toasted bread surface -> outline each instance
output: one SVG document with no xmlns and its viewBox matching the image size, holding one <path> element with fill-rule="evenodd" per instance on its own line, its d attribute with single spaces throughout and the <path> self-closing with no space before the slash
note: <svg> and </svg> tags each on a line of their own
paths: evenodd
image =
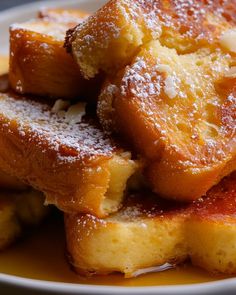
<svg viewBox="0 0 236 295">
<path fill-rule="evenodd" d="M 205 47 L 214 48 L 219 44 L 219 38 L 223 32 L 232 27 L 236 23 L 235 10 L 236 4 L 235 0 L 219 1 L 200 1 L 196 0 L 192 1 L 186 0 L 182 1 L 166 0 L 165 1 L 155 0 L 142 1 L 138 0 L 133 1 L 129 0 L 111 0 L 93 15 L 84 22 L 72 30 L 68 31 L 67 36 L 66 46 L 72 53 L 74 57 L 80 66 L 85 77 L 92 77 L 101 70 L 110 74 L 115 72 L 118 69 L 130 63 L 133 56 L 137 54 L 141 46 L 152 40 L 160 40 L 161 44 L 171 48 L 175 48 L 179 53 L 186 53 L 193 52 L 203 46 Z"/>
<path fill-rule="evenodd" d="M 213 52 L 201 49 L 191 54 L 180 55 L 174 50 L 161 45 L 158 41 L 152 41 L 142 49 L 133 62 L 117 75 L 112 82 L 108 82 L 101 93 L 98 105 L 98 115 L 103 126 L 107 131 L 114 130 L 122 134 L 146 160 L 146 174 L 154 191 L 165 197 L 183 200 L 193 200 L 205 195 L 207 191 L 224 177 L 236 169 L 236 126 L 235 79 L 232 72 L 236 61 L 235 56 L 224 52 L 219 49 Z"/>
<path fill-rule="evenodd" d="M 55 113 L 48 105 L 8 93 L 0 95 L 0 138 L 1 142 L 0 149 L 0 167 L 6 172 L 17 177 L 21 180 L 42 191 L 46 194 L 46 201 L 56 205 L 65 212 L 89 212 L 99 216 L 103 216 L 118 209 L 122 200 L 126 187 L 126 183 L 129 178 L 138 169 L 138 164 L 132 160 L 129 152 L 124 153 L 123 149 L 118 147 L 109 137 L 105 136 L 93 118 L 83 119 L 84 110 L 79 110 L 72 119 L 68 115 L 72 115 L 71 109 L 67 112 L 63 111 Z"/>
<path fill-rule="evenodd" d="M 10 66 L 9 77 L 11 86 L 17 93 L 24 94 L 32 94 L 52 98 L 75 99 L 84 99 L 96 94 L 100 83 L 99 79 L 92 81 L 87 81 L 81 77 L 80 69 L 63 47 L 65 31 L 82 21 L 87 16 L 82 13 L 76 17 L 76 13 L 70 21 L 70 14 L 67 15 L 67 21 L 60 21 L 60 15 L 62 19 L 65 12 L 48 11 L 43 18 L 11 26 L 10 31 Z"/>
<path fill-rule="evenodd" d="M 8 189 L 18 190 L 22 190 L 26 188 L 26 186 L 15 177 L 13 177 L 4 173 L 5 172 L 0 171 L 0 187 L 5 189 L 10 188 Z M 8 72 L 9 62 L 9 57 L 7 56 L 0 56 L 0 76 L 1 74 L 0 81 L 0 90 L 1 92 L 6 90 L 9 86 L 8 85 L 8 78 L 6 74 Z"/>
<path fill-rule="evenodd" d="M 236 192 L 236 175 L 234 174 L 224 180 L 209 192 L 207 198 L 188 205 L 183 205 L 159 199 L 150 195 L 134 195 L 129 197 L 121 210 L 112 216 L 104 219 L 99 219 L 89 215 L 65 215 L 65 221 L 67 240 L 67 246 L 71 263 L 79 273 L 87 275 L 110 273 L 116 271 L 123 273 L 128 277 L 135 275 L 142 269 L 163 265 L 168 262 L 175 264 L 182 262 L 189 256 L 193 264 L 214 272 L 232 274 L 236 273 L 234 258 L 236 254 L 235 246 L 236 230 L 235 208 Z"/>
<path fill-rule="evenodd" d="M 123 207 L 118 213 L 105 219 L 99 219 L 91 215 L 65 215 L 65 225 L 67 240 L 67 247 L 71 263 L 75 267 L 76 271 L 83 275 L 106 274 L 113 272 L 119 272 L 124 273 L 126 277 L 130 277 L 138 270 L 155 266 L 160 266 L 168 262 L 173 264 L 183 262 L 187 256 L 187 250 L 184 238 L 185 210 L 180 206 L 176 207 L 166 201 L 157 201 L 152 197 L 142 194 L 128 197 Z"/>
</svg>

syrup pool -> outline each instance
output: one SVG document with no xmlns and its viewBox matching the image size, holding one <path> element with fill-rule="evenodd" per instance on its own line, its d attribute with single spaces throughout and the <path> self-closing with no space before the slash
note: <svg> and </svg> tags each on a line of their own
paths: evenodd
<svg viewBox="0 0 236 295">
<path fill-rule="evenodd" d="M 60 282 L 85 284 L 100 285 L 127 286 L 156 286 L 201 283 L 213 281 L 226 278 L 223 276 L 214 276 L 206 272 L 187 264 L 176 268 L 161 272 L 147 274 L 131 279 L 124 279 L 122 275 L 113 275 L 88 278 L 83 278 L 75 274 L 70 267 L 67 261 L 65 253 L 65 242 L 62 217 L 56 215 L 47 220 L 41 227 L 30 233 L 13 246 L 6 250 L 0 253 L 0 273 L 14 275 L 26 278 Z"/>
</svg>

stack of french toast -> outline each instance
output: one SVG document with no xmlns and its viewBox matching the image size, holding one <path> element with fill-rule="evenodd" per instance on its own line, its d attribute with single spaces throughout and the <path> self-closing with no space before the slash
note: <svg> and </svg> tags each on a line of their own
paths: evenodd
<svg viewBox="0 0 236 295">
<path fill-rule="evenodd" d="M 93 15 L 77 10 L 43 9 L 36 19 L 10 26 L 10 43 L 9 74 L 1 76 L 0 113 L 0 169 L 9 176 L 9 186 L 32 187 L 35 194 L 45 194 L 45 204 L 53 204 L 64 213 L 65 228 L 69 261 L 77 272 L 84 275 L 107 274 L 114 272 L 124 273 L 125 277 L 131 277 L 167 263 L 175 266 L 189 259 L 196 265 L 215 273 L 236 274 L 236 40 L 236 0 L 110 0 Z"/>
<path fill-rule="evenodd" d="M 17 178 L 4 172 L 0 168 L 0 251 L 4 250 L 19 238 L 33 228 L 38 226 L 48 216 L 50 209 L 44 206 L 44 197 L 43 193 L 39 192 Z M 2 91 L 8 87 L 8 79 L 6 74 L 8 70 L 8 58 L 0 57 L 0 91 L 2 96 Z"/>
</svg>

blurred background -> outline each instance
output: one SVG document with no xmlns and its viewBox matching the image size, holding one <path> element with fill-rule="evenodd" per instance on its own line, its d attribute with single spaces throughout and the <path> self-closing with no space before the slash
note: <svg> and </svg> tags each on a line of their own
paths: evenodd
<svg viewBox="0 0 236 295">
<path fill-rule="evenodd" d="M 33 2 L 37 2 L 40 0 L 0 0 L 0 10 L 1 10 L 13 7 L 14 6 L 26 3 Z"/>
</svg>

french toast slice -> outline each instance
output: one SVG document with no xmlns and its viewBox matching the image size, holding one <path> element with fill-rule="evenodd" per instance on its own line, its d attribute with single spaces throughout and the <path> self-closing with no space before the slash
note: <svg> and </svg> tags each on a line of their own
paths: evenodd
<svg viewBox="0 0 236 295">
<path fill-rule="evenodd" d="M 26 227 L 38 225 L 47 215 L 49 209 L 43 205 L 44 203 L 44 198 L 43 194 L 34 190 L 30 189 L 23 192 L 14 193 L 10 193 L 3 190 L 0 194 L 0 251 L 4 249 L 8 246 L 12 244 L 24 231 Z"/>
<path fill-rule="evenodd" d="M 24 94 L 30 94 L 42 96 L 49 98 L 73 99 L 77 98 L 84 99 L 97 94 L 100 83 L 99 78 L 87 82 L 80 73 L 80 69 L 76 63 L 63 47 L 65 32 L 70 28 L 87 17 L 87 14 L 81 12 L 73 15 L 71 21 L 69 11 L 67 14 L 67 21 L 61 21 L 60 17 L 63 18 L 64 12 L 58 13 L 52 11 L 48 11 L 47 16 L 45 14 L 43 18 L 34 20 L 19 24 L 15 24 L 10 27 L 10 63 L 9 78 L 11 86 L 17 93 Z"/>
<path fill-rule="evenodd" d="M 120 211 L 104 219 L 97 218 L 92 215 L 65 214 L 65 229 L 67 240 L 67 248 L 71 264 L 79 274 L 87 276 L 98 274 L 103 275 L 115 272 L 119 272 L 124 273 L 126 277 L 134 276 L 137 271 L 154 266 L 161 266 L 167 263 L 171 263 L 176 264 L 185 261 L 187 257 L 187 249 L 185 241 L 185 228 L 186 212 L 183 206 L 161 200 L 147 194 L 141 193 L 127 197 L 124 204 Z"/>
<path fill-rule="evenodd" d="M 18 178 L 28 184 L 45 193 L 47 203 L 54 204 L 64 212 L 89 212 L 97 216 L 102 217 L 111 212 L 118 210 L 124 196 L 128 180 L 139 168 L 138 162 L 131 159 L 131 154 L 123 149 L 104 134 L 94 118 L 86 117 L 82 118 L 85 114 L 84 104 L 80 103 L 70 107 L 67 111 L 60 108 L 60 104 L 56 103 L 53 108 L 44 103 L 31 100 L 12 93 L 0 94 L 0 166 L 3 171 Z"/>
<path fill-rule="evenodd" d="M 169 0 L 159 1 L 161 0 L 110 0 L 97 12 L 75 28 L 67 32 L 67 37 L 65 45 L 70 53 L 71 52 L 78 63 L 85 77 L 90 78 L 95 76 L 98 72 L 103 71 L 110 74 L 114 74 L 117 70 L 130 63 L 132 59 L 137 53 L 141 46 L 152 40 L 159 40 L 162 45 L 175 49 L 182 54 L 193 52 L 202 47 L 207 47 L 212 49 L 218 46 L 221 35 L 226 31 L 232 28 L 236 21 L 236 0 L 230 0 L 223 1 L 219 0 L 213 1 L 195 0 L 191 1 L 185 0 L 181 1 Z"/>
<path fill-rule="evenodd" d="M 189 256 L 193 264 L 214 272 L 232 274 L 236 273 L 235 257 L 236 253 L 235 245 L 236 233 L 236 211 L 235 207 L 236 195 L 236 173 L 223 181 L 210 191 L 206 199 L 199 200 L 193 204 L 185 205 L 159 199 L 150 195 L 143 194 L 130 196 L 120 211 L 104 219 L 99 219 L 89 214 L 75 215 L 65 214 L 65 225 L 67 240 L 67 247 L 70 261 L 77 272 L 84 275 L 105 274 L 116 272 L 124 273 L 126 277 L 134 276 L 159 266 L 169 263 L 175 265 L 185 261 Z"/>
<path fill-rule="evenodd" d="M 158 41 L 153 41 L 143 47 L 130 65 L 105 84 L 100 96 L 97 109 L 100 122 L 107 131 L 113 130 L 123 135 L 127 142 L 131 143 L 137 152 L 141 154 L 146 161 L 146 175 L 154 191 L 164 197 L 187 201 L 194 200 L 205 195 L 207 191 L 224 177 L 236 169 L 236 81 L 234 74 L 236 60 L 235 56 L 220 50 L 211 52 L 206 49 L 200 49 L 194 53 L 181 55 L 174 50 L 161 45 Z"/>
</svg>

